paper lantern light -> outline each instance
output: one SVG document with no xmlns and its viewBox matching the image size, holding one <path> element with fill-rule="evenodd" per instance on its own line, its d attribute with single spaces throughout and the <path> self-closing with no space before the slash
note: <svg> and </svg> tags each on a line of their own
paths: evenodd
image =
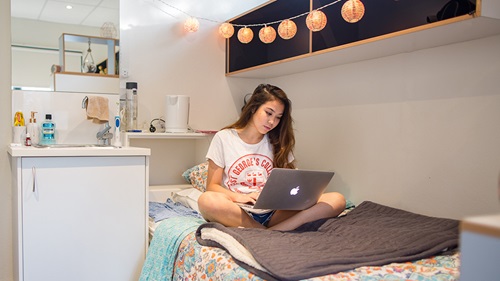
<svg viewBox="0 0 500 281">
<path fill-rule="evenodd" d="M 198 30 L 199 26 L 199 22 L 196 18 L 192 17 L 191 17 L 187 19 L 184 24 L 184 29 L 188 32 L 195 32 Z"/>
<path fill-rule="evenodd" d="M 253 32 L 250 28 L 246 27 L 242 27 L 238 32 L 237 36 L 239 41 L 242 43 L 246 44 L 250 42 L 253 38 Z"/>
<path fill-rule="evenodd" d="M 365 8 L 363 4 L 360 0 L 347 0 L 343 5 L 341 11 L 342 16 L 345 21 L 349 23 L 355 23 L 359 21 L 363 16 L 365 11 Z"/>
<path fill-rule="evenodd" d="M 286 40 L 293 38 L 296 34 L 297 30 L 297 26 L 296 25 L 292 20 L 287 19 L 283 21 L 282 21 L 278 27 L 278 33 L 280 37 Z"/>
<path fill-rule="evenodd" d="M 228 23 L 223 23 L 219 28 L 219 34 L 225 38 L 230 38 L 234 33 L 234 28 L 232 24 Z"/>
<path fill-rule="evenodd" d="M 275 40 L 276 36 L 276 32 L 274 28 L 271 26 L 265 26 L 259 30 L 259 37 L 262 42 L 267 44 L 271 43 Z"/>
<path fill-rule="evenodd" d="M 321 30 L 325 27 L 327 22 L 327 18 L 325 14 L 322 11 L 318 10 L 312 10 L 308 15 L 306 19 L 306 24 L 309 29 L 314 32 L 320 31 Z"/>
</svg>

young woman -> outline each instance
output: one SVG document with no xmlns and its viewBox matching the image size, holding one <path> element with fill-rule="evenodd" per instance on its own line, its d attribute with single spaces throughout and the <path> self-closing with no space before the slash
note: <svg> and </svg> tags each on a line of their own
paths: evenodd
<svg viewBox="0 0 500 281">
<path fill-rule="evenodd" d="M 268 210 L 255 213 L 241 209 L 238 203 L 254 204 L 271 171 L 274 167 L 295 169 L 293 152 L 295 141 L 292 124 L 291 109 L 291 102 L 287 97 L 284 91 L 275 86 L 262 84 L 255 89 L 249 101 L 242 110 L 240 118 L 233 124 L 224 128 L 215 135 L 209 148 L 207 155 L 208 162 L 207 191 L 200 196 L 198 203 L 201 214 L 209 221 L 218 222 L 226 226 L 241 227 L 266 228 L 285 231 L 292 230 L 305 223 L 324 218 L 335 217 L 345 209 L 345 199 L 340 193 L 324 193 L 315 205 L 302 211 Z"/>
</svg>

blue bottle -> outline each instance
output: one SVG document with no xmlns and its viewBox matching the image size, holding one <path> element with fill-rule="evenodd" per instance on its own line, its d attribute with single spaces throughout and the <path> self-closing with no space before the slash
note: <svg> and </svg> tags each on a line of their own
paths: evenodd
<svg viewBox="0 0 500 281">
<path fill-rule="evenodd" d="M 46 118 L 42 124 L 41 131 L 41 137 L 40 142 L 45 145 L 56 144 L 55 133 L 55 124 L 52 120 L 52 115 L 50 114 L 46 114 Z"/>
</svg>

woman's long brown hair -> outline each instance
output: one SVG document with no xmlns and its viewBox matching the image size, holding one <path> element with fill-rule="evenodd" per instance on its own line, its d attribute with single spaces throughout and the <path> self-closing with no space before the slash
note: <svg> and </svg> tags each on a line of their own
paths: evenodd
<svg viewBox="0 0 500 281">
<path fill-rule="evenodd" d="M 293 120 L 291 116 L 291 102 L 283 90 L 276 86 L 265 84 L 260 84 L 254 91 L 249 101 L 243 108 L 239 119 L 234 123 L 224 128 L 225 129 L 229 128 L 242 129 L 247 125 L 258 108 L 266 102 L 276 100 L 281 102 L 284 106 L 284 111 L 279 123 L 276 127 L 267 133 L 273 148 L 274 160 L 274 167 L 283 168 L 295 168 L 294 161 L 289 162 L 289 155 L 293 155 L 293 151 L 295 144 L 295 140 L 293 128 Z"/>
</svg>

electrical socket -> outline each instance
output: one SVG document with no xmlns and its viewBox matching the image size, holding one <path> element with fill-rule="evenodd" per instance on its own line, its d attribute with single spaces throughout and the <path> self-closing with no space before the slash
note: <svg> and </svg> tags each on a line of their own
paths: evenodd
<svg viewBox="0 0 500 281">
<path fill-rule="evenodd" d="M 123 78 L 127 78 L 129 75 L 129 73 L 127 69 L 122 69 L 121 73 L 122 71 L 121 75 Z"/>
</svg>

